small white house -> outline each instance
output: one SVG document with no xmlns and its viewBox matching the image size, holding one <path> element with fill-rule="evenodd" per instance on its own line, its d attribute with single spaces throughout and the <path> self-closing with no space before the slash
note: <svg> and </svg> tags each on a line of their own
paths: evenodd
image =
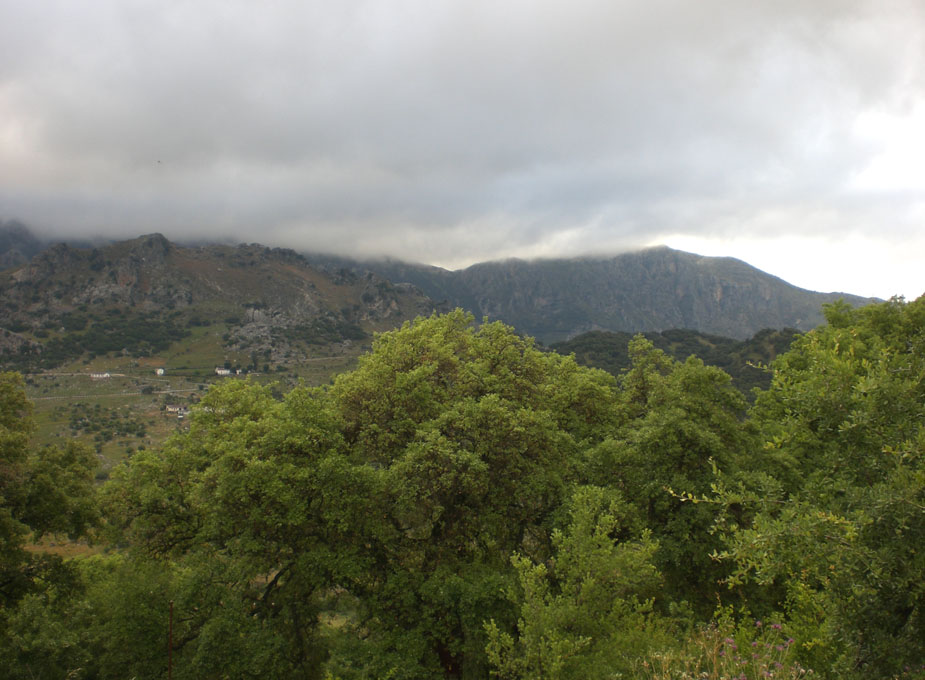
<svg viewBox="0 0 925 680">
<path fill-rule="evenodd" d="M 216 367 L 215 370 L 216 375 L 223 376 L 230 376 L 233 372 L 229 369 L 221 367 Z"/>
<path fill-rule="evenodd" d="M 158 368 L 156 369 L 155 370 L 155 374 L 158 376 L 162 376 L 166 373 L 164 368 Z"/>
<path fill-rule="evenodd" d="M 108 372 L 103 373 L 91 373 L 90 376 L 93 380 L 109 379 L 112 375 Z"/>
</svg>

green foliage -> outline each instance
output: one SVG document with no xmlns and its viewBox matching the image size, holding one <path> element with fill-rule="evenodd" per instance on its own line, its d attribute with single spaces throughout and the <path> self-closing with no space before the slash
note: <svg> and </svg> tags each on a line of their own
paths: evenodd
<svg viewBox="0 0 925 680">
<path fill-rule="evenodd" d="M 682 362 L 691 356 L 698 356 L 705 364 L 720 368 L 731 376 L 733 385 L 749 396 L 755 387 L 767 389 L 771 381 L 771 373 L 763 368 L 779 355 L 785 352 L 799 332 L 793 329 L 774 330 L 766 329 L 743 341 L 703 333 L 687 329 L 674 329 L 661 332 L 651 332 L 642 334 L 655 348 Z M 634 336 L 630 333 L 620 332 L 592 331 L 552 345 L 551 349 L 563 354 L 574 354 L 579 364 L 604 369 L 617 377 L 631 367 L 629 345 Z"/>
<path fill-rule="evenodd" d="M 25 368 L 52 368 L 88 353 L 98 355 L 125 350 L 134 356 L 148 356 L 165 350 L 173 343 L 189 336 L 190 332 L 178 324 L 173 316 L 160 314 L 123 313 L 121 309 L 115 308 L 106 313 L 86 313 L 74 312 L 66 314 L 61 318 L 62 333 L 49 338 L 38 352 L 24 344 L 19 356 L 7 353 L 1 355 L 4 363 Z"/>
<path fill-rule="evenodd" d="M 25 397 L 22 378 L 16 373 L 0 373 L 0 656 L 7 658 L 25 657 L 40 659 L 58 633 L 54 627 L 36 627 L 36 621 L 45 621 L 37 612 L 75 589 L 76 578 L 73 566 L 56 556 L 27 550 L 27 542 L 46 533 L 65 534 L 73 538 L 83 535 L 97 520 L 94 480 L 95 459 L 86 446 L 70 441 L 62 447 L 47 447 L 38 451 L 29 450 L 29 437 L 34 428 L 30 404 Z M 61 632 L 61 639 L 74 639 L 73 635 Z"/>
<path fill-rule="evenodd" d="M 241 381 L 227 381 L 209 391 L 192 420 L 189 432 L 178 435 L 160 451 L 139 451 L 127 465 L 115 471 L 105 497 L 112 524 L 137 549 L 140 557 L 174 562 L 192 585 L 176 606 L 188 623 L 186 661 L 197 668 L 222 669 L 234 659 L 243 664 L 270 664 L 273 676 L 317 678 L 319 653 L 315 634 L 320 600 L 332 583 L 330 572 L 339 568 L 334 548 L 343 543 L 337 531 L 358 508 L 343 506 L 352 500 L 338 495 L 346 487 L 361 491 L 337 458 L 339 437 L 321 403 L 311 390 L 296 389 L 281 402 L 272 397 L 272 387 Z M 243 672 L 239 666 L 224 672 L 233 676 Z"/>
<path fill-rule="evenodd" d="M 27 590 L 31 579 L 28 573 L 28 556 L 22 548 L 29 531 L 28 525 L 22 521 L 22 515 L 25 510 L 28 490 L 23 478 L 27 474 L 28 442 L 34 426 L 31 416 L 31 404 L 26 400 L 21 375 L 3 372 L 0 376 L 0 606 L 5 607 L 14 602 Z"/>
<path fill-rule="evenodd" d="M 796 679 L 814 675 L 813 671 L 805 668 L 797 661 L 794 654 L 797 644 L 780 623 L 746 622 L 736 626 L 730 612 L 721 610 L 717 621 L 696 631 L 680 644 L 645 655 L 635 663 L 634 677 L 646 680 L 702 679 L 707 680 L 763 680 L 767 678 Z"/>
<path fill-rule="evenodd" d="M 925 539 L 925 298 L 908 304 L 898 300 L 857 310 L 836 304 L 826 309 L 827 325 L 802 337 L 776 364 L 772 388 L 758 398 L 753 414 L 768 440 L 757 467 L 781 482 L 775 497 L 744 496 L 756 513 L 751 525 L 731 529 L 730 549 L 721 555 L 737 564 L 734 579 L 784 585 L 788 593 L 786 604 L 792 616 L 818 644 L 805 654 L 833 668 L 834 674 L 883 677 L 919 663 L 925 656 L 925 558 L 919 549 Z"/>
<path fill-rule="evenodd" d="M 317 345 L 321 345 L 349 340 L 364 340 L 369 336 L 359 325 L 333 316 L 320 316 L 307 323 L 277 330 L 278 335 L 290 341 L 303 341 Z"/>
<path fill-rule="evenodd" d="M 45 534 L 64 534 L 72 538 L 80 537 L 98 520 L 98 511 L 94 486 L 96 460 L 91 448 L 78 442 L 70 441 L 61 446 L 45 447 L 28 456 L 23 488 L 25 496 L 23 505 L 19 515 L 20 520 L 31 529 L 35 538 L 40 538 Z"/>
<path fill-rule="evenodd" d="M 364 602 L 367 626 L 374 627 L 386 648 L 401 649 L 410 631 L 427 642 L 416 663 L 407 662 L 398 677 L 422 677 L 438 671 L 450 676 L 478 677 L 484 667 L 484 616 L 507 608 L 499 586 L 512 578 L 508 556 L 516 549 L 538 558 L 549 553 L 551 520 L 576 472 L 577 453 L 613 418 L 614 382 L 606 374 L 579 368 L 571 359 L 543 353 L 498 322 L 473 329 L 471 316 L 458 312 L 422 320 L 378 337 L 371 352 L 354 372 L 340 376 L 330 390 L 351 460 L 368 470 L 378 489 L 373 503 L 381 515 L 367 519 L 364 557 L 378 566 L 375 574 L 365 574 L 348 587 Z"/>
<path fill-rule="evenodd" d="M 519 589 L 509 595 L 520 611 L 515 634 L 504 632 L 494 620 L 485 625 L 489 638 L 487 649 L 493 677 L 512 679 L 527 678 L 608 678 L 630 670 L 625 661 L 659 640 L 659 624 L 651 613 L 652 601 L 661 583 L 660 575 L 651 562 L 657 546 L 646 531 L 638 541 L 620 542 L 614 538 L 628 509 L 618 494 L 598 487 L 580 487 L 569 501 L 569 523 L 564 531 L 555 531 L 553 535 L 554 555 L 546 565 L 516 554 L 511 560 L 518 572 Z"/>
<path fill-rule="evenodd" d="M 143 421 L 130 412 L 126 412 L 119 408 L 104 408 L 98 403 L 91 406 L 84 402 L 77 402 L 65 407 L 59 407 L 55 409 L 55 417 L 68 417 L 68 426 L 72 435 L 80 435 L 93 436 L 98 441 L 111 440 L 113 436 L 133 436 L 139 438 L 145 437 L 147 433 L 146 427 Z"/>
<path fill-rule="evenodd" d="M 77 589 L 62 587 L 62 579 L 39 592 L 24 595 L 14 606 L 0 610 L 0 625 L 5 633 L 0 636 L 0 653 L 5 663 L 5 679 L 22 680 L 89 677 L 88 666 L 91 662 L 91 641 L 93 633 L 84 614 L 86 608 L 81 597 L 78 569 L 71 569 L 68 573 Z"/>
<path fill-rule="evenodd" d="M 174 610 L 173 675 L 179 679 L 247 677 L 338 678 L 747 678 L 821 676 L 836 678 L 921 678 L 925 622 L 925 301 L 895 301 L 857 311 L 836 305 L 827 310 L 828 325 L 801 337 L 773 365 L 773 382 L 750 410 L 725 373 L 694 358 L 678 363 L 640 336 L 629 343 L 630 366 L 619 379 L 539 349 L 500 323 L 475 324 L 462 311 L 419 320 L 376 338 L 371 354 L 325 389 L 296 388 L 287 393 L 245 380 L 223 382 L 210 390 L 191 414 L 190 425 L 158 449 L 140 449 L 113 473 L 101 492 L 111 553 L 72 561 L 27 549 L 29 540 L 44 533 L 82 535 L 98 518 L 92 455 L 79 445 L 33 450 L 31 412 L 19 375 L 0 376 L 0 652 L 10 678 L 163 678 L 170 602 Z M 75 430 L 114 429 L 118 420 L 75 408 Z"/>
<path fill-rule="evenodd" d="M 678 364 L 639 336 L 630 343 L 632 366 L 621 379 L 621 389 L 617 406 L 620 422 L 612 437 L 588 452 L 588 478 L 594 483 L 618 488 L 638 514 L 640 523 L 651 530 L 660 545 L 654 561 L 666 577 L 667 587 L 675 599 L 688 601 L 705 617 L 714 609 L 725 568 L 710 558 L 710 553 L 721 546 L 712 529 L 717 514 L 713 505 L 685 503 L 683 495 L 709 493 L 718 473 L 733 474 L 754 440 L 741 421 L 745 405 L 741 394 L 731 386 L 728 375 L 693 358 Z"/>
<path fill-rule="evenodd" d="M 72 537 L 80 536 L 95 522 L 97 514 L 93 487 L 95 460 L 88 448 L 78 443 L 69 442 L 62 447 L 47 447 L 35 452 L 29 450 L 29 438 L 34 428 L 31 413 L 31 405 L 26 399 L 21 376 L 14 373 L 0 374 L 0 609 L 13 605 L 25 594 L 41 586 L 44 579 L 54 579 L 60 570 L 60 559 L 33 554 L 25 550 L 25 543 L 32 536 L 39 537 L 47 533 L 62 533 Z"/>
</svg>

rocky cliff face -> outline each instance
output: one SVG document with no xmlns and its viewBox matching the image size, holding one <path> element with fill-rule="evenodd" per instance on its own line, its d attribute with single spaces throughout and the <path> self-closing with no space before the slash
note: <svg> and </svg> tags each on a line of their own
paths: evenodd
<svg viewBox="0 0 925 680">
<path fill-rule="evenodd" d="M 842 298 L 854 305 L 871 301 L 847 294 L 807 292 L 735 259 L 705 257 L 661 247 L 607 258 L 527 261 L 516 260 L 484 263 L 454 272 L 390 262 L 363 264 L 393 281 L 411 280 L 429 296 L 469 309 L 477 316 L 503 320 L 521 331 L 550 344 L 592 330 L 644 332 L 683 328 L 741 339 L 750 337 L 763 328 L 786 328 L 809 329 L 822 322 L 821 305 Z"/>
<path fill-rule="evenodd" d="M 171 243 L 159 233 L 97 249 L 77 249 L 60 243 L 35 256 L 29 263 L 0 277 L 0 294 L 9 311 L 31 322 L 82 305 L 135 307 L 142 311 L 184 308 L 214 302 L 240 307 L 244 318 L 253 323 L 300 323 L 326 312 L 373 324 L 429 307 L 429 300 L 411 286 L 395 286 L 372 273 L 336 277 L 313 266 L 295 252 L 253 245 L 186 248 Z"/>
<path fill-rule="evenodd" d="M 412 286 L 397 286 L 372 273 L 343 272 L 336 275 L 314 266 L 293 251 L 252 245 L 187 248 L 172 243 L 158 233 L 96 249 L 82 249 L 60 244 L 43 251 L 26 264 L 0 274 L 1 329 L 27 335 L 8 338 L 9 351 L 35 337 L 79 341 L 65 337 L 78 318 L 91 323 L 102 314 L 115 315 L 130 326 L 134 319 L 185 326 L 222 322 L 230 328 L 226 339 L 228 349 L 285 352 L 287 342 L 311 338 L 323 343 L 362 337 L 371 331 L 391 328 L 412 317 L 433 312 L 434 303 Z"/>
</svg>

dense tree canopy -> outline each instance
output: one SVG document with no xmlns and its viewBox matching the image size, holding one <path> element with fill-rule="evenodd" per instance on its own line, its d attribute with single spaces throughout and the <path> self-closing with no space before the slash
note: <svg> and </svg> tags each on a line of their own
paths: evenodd
<svg viewBox="0 0 925 680">
<path fill-rule="evenodd" d="M 763 493 L 752 496 L 757 513 L 752 523 L 734 532 L 727 555 L 738 563 L 737 579 L 784 584 L 790 593 L 786 604 L 789 614 L 826 642 L 814 659 L 841 672 L 881 677 L 910 668 L 920 668 L 925 656 L 925 438 L 925 297 L 908 304 L 897 300 L 856 310 L 837 304 L 826 308 L 827 325 L 798 339 L 791 350 L 776 363 L 771 389 L 758 398 L 753 415 L 765 437 L 761 464 L 777 484 L 761 486 Z"/>
<path fill-rule="evenodd" d="M 27 549 L 29 542 L 49 533 L 60 533 L 76 539 L 95 523 L 98 515 L 93 472 L 96 462 L 90 450 L 82 444 L 70 441 L 62 447 L 46 447 L 40 450 L 31 449 L 29 442 L 34 426 L 31 405 L 25 397 L 22 378 L 18 374 L 4 373 L 0 375 L 0 653 L 20 636 L 18 621 L 23 621 L 22 612 L 36 605 L 30 598 L 48 598 L 50 593 L 66 593 L 79 588 L 79 579 L 73 564 L 67 563 L 56 555 L 36 553 Z M 43 630 L 40 635 L 47 636 L 49 631 Z"/>
<path fill-rule="evenodd" d="M 26 399 L 21 378 L 18 374 L 0 373 L 0 609 L 8 607 L 33 588 L 37 579 L 49 577 L 49 572 L 61 568 L 61 560 L 36 556 L 23 549 L 28 537 L 40 538 L 46 533 L 60 533 L 75 538 L 83 534 L 95 521 L 98 513 L 93 485 L 94 458 L 88 448 L 76 442 L 70 442 L 61 447 L 47 447 L 36 452 L 29 448 L 29 438 L 35 426 L 31 416 L 31 405 Z"/>
<path fill-rule="evenodd" d="M 157 449 L 139 451 L 113 474 L 96 500 L 87 451 L 73 445 L 33 452 L 28 402 L 16 375 L 0 379 L 0 627 L 0 648 L 14 678 L 165 678 L 168 616 L 173 610 L 172 671 L 174 678 L 548 678 L 801 677 L 807 667 L 827 678 L 923 678 L 925 653 L 925 301 L 895 301 L 854 311 L 838 304 L 827 309 L 828 324 L 799 338 L 773 365 L 771 385 L 750 408 L 724 372 L 693 359 L 674 361 L 641 337 L 628 344 L 631 365 L 618 379 L 538 348 L 499 322 L 477 325 L 462 311 L 420 320 L 377 337 L 371 353 L 325 388 L 299 387 L 284 395 L 253 382 L 232 379 L 212 388 L 192 415 L 190 427 Z M 101 507 L 103 554 L 63 562 L 26 549 L 44 531 L 78 535 L 95 523 Z"/>
</svg>

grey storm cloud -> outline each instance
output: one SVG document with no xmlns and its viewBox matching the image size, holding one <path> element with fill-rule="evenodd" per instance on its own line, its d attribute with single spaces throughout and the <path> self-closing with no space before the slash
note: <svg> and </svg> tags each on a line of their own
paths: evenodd
<svg viewBox="0 0 925 680">
<path fill-rule="evenodd" d="M 866 229 L 868 218 L 901 234 L 913 230 L 922 194 L 859 196 L 850 187 L 880 149 L 858 133 L 858 118 L 869 112 L 901 115 L 925 97 L 925 6 L 916 0 L 602 1 L 382 1 L 294 2 L 95 0 L 91 2 L 0 0 L 0 217 L 17 218 L 50 232 L 130 236 L 155 229 L 175 238 L 228 238 L 358 254 L 387 254 L 428 261 L 465 262 L 527 251 L 536 255 L 618 250 L 648 242 L 661 233 L 705 234 L 746 230 Z M 872 206 L 889 204 L 894 208 L 888 227 Z M 781 216 L 774 222 L 753 219 L 773 209 Z M 818 220 L 820 210 L 835 212 L 837 219 Z M 905 201 L 908 211 L 896 217 L 896 201 Z"/>
</svg>

